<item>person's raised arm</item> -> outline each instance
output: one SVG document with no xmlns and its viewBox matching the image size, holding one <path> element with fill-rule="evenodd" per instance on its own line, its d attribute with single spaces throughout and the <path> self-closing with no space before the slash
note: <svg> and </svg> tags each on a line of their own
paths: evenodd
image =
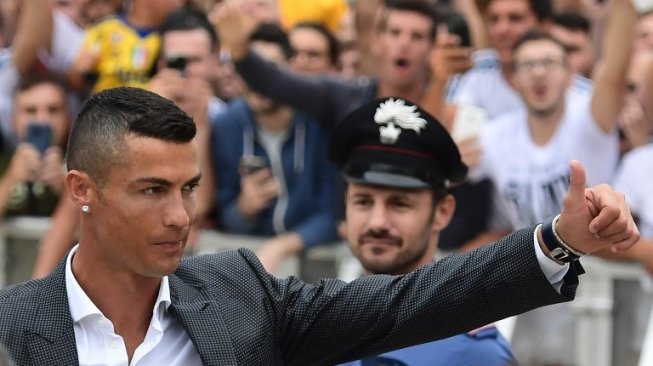
<svg viewBox="0 0 653 366">
<path fill-rule="evenodd" d="M 473 49 L 482 49 L 490 47 L 490 43 L 485 22 L 477 3 L 475 0 L 454 0 L 453 5 L 465 18 L 469 27 Z"/>
<path fill-rule="evenodd" d="M 468 70 L 472 67 L 471 48 L 460 46 L 460 37 L 449 33 L 446 27 L 441 25 L 438 29 L 435 45 L 429 57 L 429 64 L 431 72 L 431 77 L 429 85 L 420 105 L 428 112 L 437 118 L 450 131 L 452 131 L 456 110 L 455 106 L 445 101 L 445 97 L 446 91 L 450 78 L 457 74 L 462 73 Z"/>
<path fill-rule="evenodd" d="M 17 185 L 28 182 L 34 181 L 41 163 L 39 153 L 32 145 L 25 143 L 19 143 L 9 162 L 9 165 L 0 177 L 0 217 L 3 217 L 9 203 L 13 190 Z"/>
<path fill-rule="evenodd" d="M 220 40 L 222 52 L 227 52 L 234 63 L 242 60 L 249 54 L 249 39 L 256 29 L 259 24 L 252 16 L 248 16 L 239 4 L 232 1 L 228 1 L 216 7 L 210 16 Z"/>
<path fill-rule="evenodd" d="M 604 35 L 601 56 L 601 62 L 598 64 L 593 78 L 595 82 L 591 106 L 592 116 L 602 130 L 606 132 L 612 131 L 616 126 L 619 114 L 622 108 L 626 91 L 626 77 L 632 53 L 637 15 L 631 0 L 611 0 L 607 27 Z"/>
<path fill-rule="evenodd" d="M 19 17 L 19 21 L 16 34 L 12 46 L 12 54 L 13 62 L 20 75 L 26 75 L 31 71 L 38 58 L 38 50 L 50 46 L 51 39 L 51 35 L 53 31 L 53 18 L 52 9 L 49 0 L 25 0 L 23 3 Z"/>
<path fill-rule="evenodd" d="M 273 63 L 264 60 L 249 49 L 249 38 L 257 26 L 257 22 L 251 17 L 238 5 L 230 2 L 218 7 L 211 17 L 222 44 L 222 52 L 228 53 L 238 72 L 249 88 L 271 99 L 307 113 L 328 124 L 332 123 L 333 109 L 332 97 L 334 92 L 331 87 L 338 82 L 330 82 L 324 78 L 311 78 L 302 76 L 287 70 L 282 70 Z"/>
<path fill-rule="evenodd" d="M 356 43 L 360 58 L 360 70 L 363 75 L 373 75 L 376 71 L 375 67 L 376 61 L 371 51 L 371 46 L 374 40 L 374 34 L 378 20 L 380 10 L 383 4 L 382 0 L 368 0 L 364 1 L 356 1 L 354 5 L 355 11 Z"/>
</svg>

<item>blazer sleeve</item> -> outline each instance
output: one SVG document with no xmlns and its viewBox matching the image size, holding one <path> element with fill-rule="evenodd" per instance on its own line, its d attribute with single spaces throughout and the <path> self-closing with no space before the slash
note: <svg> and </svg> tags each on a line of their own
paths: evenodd
<svg viewBox="0 0 653 366">
<path fill-rule="evenodd" d="M 249 52 L 246 57 L 235 64 L 237 71 L 246 83 L 248 87 L 277 102 L 288 105 L 318 119 L 325 127 L 330 128 L 337 117 L 335 113 L 338 105 L 334 99 L 341 95 L 349 94 L 347 84 L 331 78 L 323 77 L 306 77 L 277 67 L 274 63 L 264 60 L 254 52 Z"/>
<path fill-rule="evenodd" d="M 346 283 L 336 280 L 322 280 L 316 285 L 305 284 L 294 278 L 283 280 L 268 279 L 261 281 L 270 297 L 276 318 L 277 339 L 285 365 L 334 364 L 458 334 L 468 331 L 486 324 L 542 306 L 573 299 L 578 281 L 573 269 L 569 271 L 559 294 L 547 281 L 536 259 L 533 242 L 533 228 L 519 231 L 497 242 L 469 253 L 451 256 L 403 276 L 374 275 Z"/>
</svg>

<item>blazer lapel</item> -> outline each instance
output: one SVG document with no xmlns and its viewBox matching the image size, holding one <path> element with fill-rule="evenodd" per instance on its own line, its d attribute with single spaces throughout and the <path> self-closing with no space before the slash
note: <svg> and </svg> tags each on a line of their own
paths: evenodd
<svg viewBox="0 0 653 366">
<path fill-rule="evenodd" d="M 222 317 L 217 301 L 211 298 L 204 288 L 200 285 L 193 286 L 183 281 L 176 275 L 169 276 L 171 292 L 171 313 L 178 317 L 198 352 L 204 365 L 233 365 L 238 364 L 231 336 Z"/>
<path fill-rule="evenodd" d="M 78 359 L 73 324 L 69 308 L 65 283 L 65 261 L 62 261 L 52 274 L 43 280 L 37 300 L 38 311 L 29 346 L 30 356 L 34 365 L 69 365 L 78 364 Z"/>
</svg>

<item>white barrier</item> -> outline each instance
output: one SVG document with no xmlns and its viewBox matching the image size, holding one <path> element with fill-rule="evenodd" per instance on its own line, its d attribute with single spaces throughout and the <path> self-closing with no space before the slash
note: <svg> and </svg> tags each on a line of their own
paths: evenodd
<svg viewBox="0 0 653 366">
<path fill-rule="evenodd" d="M 638 366 L 649 366 L 653 365 L 653 307 L 652 307 L 645 336 L 642 347 L 642 351 L 639 362 Z"/>
<path fill-rule="evenodd" d="M 580 366 L 608 366 L 612 364 L 613 330 L 614 286 L 615 280 L 621 279 L 626 280 L 638 280 L 642 275 L 642 270 L 639 265 L 633 263 L 609 261 L 593 256 L 583 257 L 582 262 L 586 272 L 581 278 L 576 298 L 571 305 L 576 314 L 576 364 Z"/>
<path fill-rule="evenodd" d="M 31 276 L 35 258 L 38 250 L 38 244 L 49 228 L 51 223 L 50 217 L 16 217 L 5 220 L 0 227 L 0 288 L 4 287 L 11 282 L 17 282 L 29 279 Z M 11 244 L 11 248 L 7 247 Z"/>
</svg>

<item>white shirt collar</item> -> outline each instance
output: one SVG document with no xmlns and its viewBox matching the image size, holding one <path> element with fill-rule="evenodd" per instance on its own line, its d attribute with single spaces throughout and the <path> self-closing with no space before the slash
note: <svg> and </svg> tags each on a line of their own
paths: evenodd
<svg viewBox="0 0 653 366">
<path fill-rule="evenodd" d="M 94 315 L 99 315 L 105 317 L 102 313 L 86 294 L 77 281 L 72 271 L 72 258 L 79 247 L 79 243 L 72 248 L 66 259 L 65 272 L 66 291 L 72 319 L 74 323 L 78 323 L 85 318 Z M 163 276 L 161 280 L 159 292 L 153 310 L 153 325 L 161 330 L 161 324 L 165 312 L 171 304 L 171 300 L 168 276 Z M 161 306 L 163 303 L 163 309 Z"/>
</svg>

